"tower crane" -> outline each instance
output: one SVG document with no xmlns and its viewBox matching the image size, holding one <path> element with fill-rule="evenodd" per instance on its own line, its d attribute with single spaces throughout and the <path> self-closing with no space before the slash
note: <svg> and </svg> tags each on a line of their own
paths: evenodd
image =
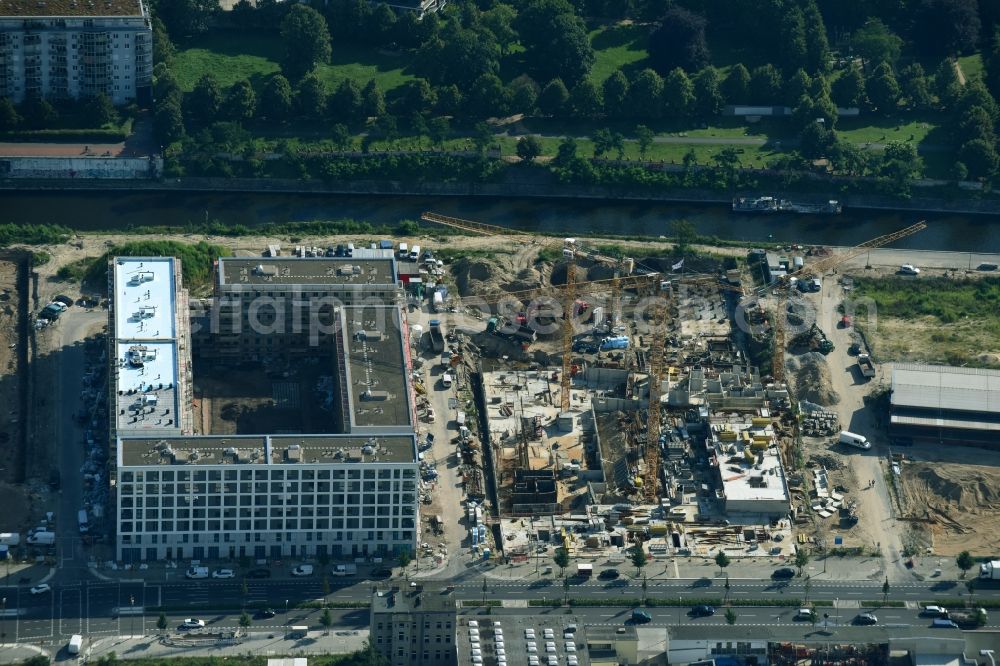
<svg viewBox="0 0 1000 666">
<path fill-rule="evenodd" d="M 928 226 L 924 220 L 890 234 L 882 235 L 848 249 L 838 254 L 828 256 L 783 276 L 776 282 L 759 289 L 757 295 L 761 295 L 768 290 L 774 289 L 778 300 L 774 322 L 773 337 L 772 377 L 775 382 L 782 382 L 785 378 L 785 364 L 784 359 L 786 340 L 786 328 L 788 292 L 792 283 L 792 279 L 812 275 L 822 275 L 866 252 L 920 232 Z"/>
</svg>

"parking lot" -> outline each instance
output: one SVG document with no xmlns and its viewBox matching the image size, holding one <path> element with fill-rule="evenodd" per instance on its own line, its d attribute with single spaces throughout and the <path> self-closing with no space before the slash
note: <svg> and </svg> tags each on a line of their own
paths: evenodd
<svg viewBox="0 0 1000 666">
<path fill-rule="evenodd" d="M 513 616 L 492 617 L 491 616 L 461 617 L 457 641 L 460 662 L 481 666 L 589 666 L 583 625 L 576 622 L 572 616 L 557 617 Z"/>
</svg>

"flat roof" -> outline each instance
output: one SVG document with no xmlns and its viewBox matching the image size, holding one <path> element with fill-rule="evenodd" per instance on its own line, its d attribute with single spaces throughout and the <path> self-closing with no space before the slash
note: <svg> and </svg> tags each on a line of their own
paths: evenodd
<svg viewBox="0 0 1000 666">
<path fill-rule="evenodd" d="M 440 583 L 418 582 L 416 588 L 405 587 L 377 588 L 373 591 L 371 609 L 373 613 L 407 614 L 414 613 L 457 613 L 457 602 L 454 595 L 445 593 L 445 584 Z"/>
<path fill-rule="evenodd" d="M 179 435 L 184 425 L 181 412 L 190 408 L 181 404 L 178 388 L 182 354 L 178 347 L 178 261 L 172 257 L 115 257 L 112 264 L 113 336 L 115 340 L 115 358 L 111 362 L 116 400 L 114 416 L 117 430 L 120 434 L 138 433 L 164 435 Z"/>
<path fill-rule="evenodd" d="M 743 445 L 738 438 L 735 442 L 719 441 L 719 445 L 723 447 L 735 443 L 737 447 L 737 453 L 732 455 L 719 452 L 719 463 L 726 499 L 737 501 L 761 501 L 788 500 L 789 496 L 785 474 L 778 454 L 773 442 L 773 430 L 771 426 L 756 427 L 750 422 L 742 424 L 726 424 L 739 435 L 743 432 L 769 438 L 771 442 L 766 449 L 759 451 L 753 466 L 743 456 Z"/>
<path fill-rule="evenodd" d="M 220 286 L 243 284 L 252 285 L 282 286 L 307 285 L 315 287 L 324 286 L 354 286 L 358 288 L 395 285 L 397 281 L 395 259 L 391 257 L 370 258 L 348 257 L 223 257 L 219 259 L 218 277 Z"/>
<path fill-rule="evenodd" d="M 351 429 L 362 427 L 412 427 L 412 412 L 407 374 L 409 363 L 405 356 L 408 333 L 402 329 L 406 326 L 397 307 L 357 306 L 346 306 L 341 309 L 341 335 L 346 361 L 346 383 L 349 395 Z"/>
<path fill-rule="evenodd" d="M 891 406 L 910 407 L 968 412 L 981 412 L 1000 413 L 1000 371 L 996 370 L 917 364 L 896 364 L 892 370 Z"/>
<path fill-rule="evenodd" d="M 86 0 L 0 0 L 0 17 L 78 17 L 133 16 L 141 16 L 145 15 L 144 7 L 139 0 L 94 0 L 90 3 Z"/>
<path fill-rule="evenodd" d="M 118 339 L 139 340 L 155 340 L 170 339 L 175 336 L 175 310 L 174 259 L 170 257 L 134 259 L 116 258 L 114 264 L 115 304 L 115 334 Z"/>
<path fill-rule="evenodd" d="M 793 626 L 787 625 L 776 626 L 758 625 L 749 626 L 731 625 L 673 625 L 666 627 L 668 644 L 673 640 L 748 641 L 790 642 L 806 644 L 855 644 L 886 644 L 893 640 L 901 640 L 918 638 L 962 640 L 965 632 L 956 632 L 947 636 L 941 630 L 929 628 L 930 622 L 923 626 L 878 625 L 870 626 L 853 626 L 847 623 L 858 613 L 858 609 L 842 608 L 840 612 L 841 626 L 824 627 L 821 619 L 815 627 L 808 623 Z"/>
<path fill-rule="evenodd" d="M 252 436 L 198 436 L 159 438 L 153 437 L 122 437 L 120 446 L 122 466 L 186 465 L 268 465 L 386 463 L 412 463 L 416 461 L 416 440 L 413 434 L 401 433 L 396 435 L 362 436 L 353 435 L 281 436 L 258 435 Z"/>
</svg>

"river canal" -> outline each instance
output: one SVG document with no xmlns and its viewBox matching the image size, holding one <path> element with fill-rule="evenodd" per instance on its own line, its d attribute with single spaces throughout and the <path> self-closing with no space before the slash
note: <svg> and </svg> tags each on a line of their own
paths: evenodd
<svg viewBox="0 0 1000 666">
<path fill-rule="evenodd" d="M 210 219 L 253 226 L 273 222 L 351 219 L 392 226 L 404 219 L 417 219 L 423 210 L 504 226 L 570 235 L 593 233 L 652 236 L 669 234 L 671 221 L 685 219 L 692 223 L 700 235 L 751 242 L 764 241 L 833 245 L 853 245 L 927 218 L 930 228 L 896 244 L 901 248 L 988 252 L 1000 252 L 1000 216 L 901 213 L 846 209 L 842 215 L 833 217 L 796 215 L 754 216 L 732 214 L 726 206 L 609 200 L 461 197 L 359 196 L 270 193 L 102 192 L 7 192 L 0 193 L 0 222 L 57 223 L 81 230 L 137 229 L 147 225 L 181 226 Z"/>
</svg>

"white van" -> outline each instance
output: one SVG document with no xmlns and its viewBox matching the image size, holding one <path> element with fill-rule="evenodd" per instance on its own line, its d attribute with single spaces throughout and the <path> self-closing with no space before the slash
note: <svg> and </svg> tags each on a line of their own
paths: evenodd
<svg viewBox="0 0 1000 666">
<path fill-rule="evenodd" d="M 409 254 L 409 259 L 413 261 L 417 261 L 420 257 L 421 247 L 418 245 L 414 245 L 411 250 Z"/>
<path fill-rule="evenodd" d="M 444 388 L 451 388 L 453 381 L 453 376 L 449 373 L 445 373 L 442 377 L 442 384 Z"/>
<path fill-rule="evenodd" d="M 400 242 L 398 248 L 398 259 L 406 259 L 409 255 L 409 251 L 407 243 L 403 242 Z"/>
<path fill-rule="evenodd" d="M 839 443 L 864 450 L 868 450 L 871 449 L 871 444 L 864 436 L 846 431 L 840 431 Z"/>
<path fill-rule="evenodd" d="M 208 578 L 210 574 L 208 567 L 198 566 L 191 566 L 185 574 L 186 578 L 191 579 L 201 579 Z"/>
</svg>

